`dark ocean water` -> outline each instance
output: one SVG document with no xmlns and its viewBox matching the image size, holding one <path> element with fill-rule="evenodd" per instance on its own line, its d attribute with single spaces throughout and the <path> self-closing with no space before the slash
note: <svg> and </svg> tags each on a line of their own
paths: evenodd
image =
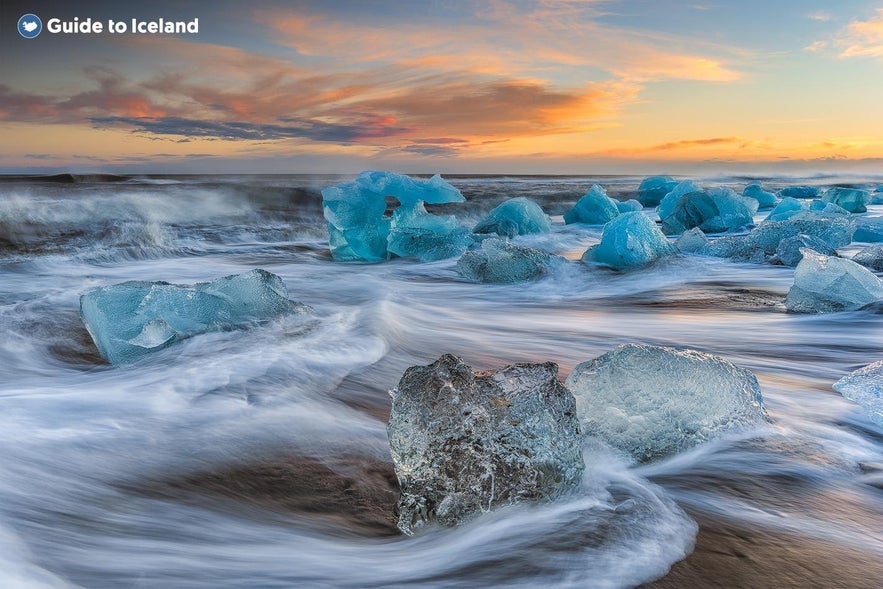
<svg viewBox="0 0 883 589">
<path fill-rule="evenodd" d="M 759 528 L 798 534 L 883 556 L 883 433 L 860 407 L 838 395 L 830 386 L 848 372 L 883 358 L 883 315 L 872 310 L 824 315 L 788 315 L 783 304 L 794 269 L 685 255 L 620 275 L 574 262 L 537 282 L 511 285 L 474 285 L 459 278 L 453 259 L 428 264 L 402 259 L 374 265 L 331 262 L 318 190 L 348 178 L 328 176 L 57 177 L 0 178 L 0 587 L 628 587 L 662 575 L 692 549 L 697 527 L 686 511 L 698 511 Z M 758 375 L 772 425 L 735 434 L 658 463 L 637 467 L 596 449 L 586 449 L 587 474 L 581 493 L 561 503 L 504 508 L 455 530 L 434 529 L 413 539 L 396 536 L 391 512 L 396 496 L 386 434 L 390 391 L 408 366 L 432 362 L 445 352 L 460 355 L 476 369 L 530 361 L 555 361 L 565 377 L 575 365 L 627 342 L 687 347 L 720 355 Z M 260 267 L 282 276 L 292 299 L 314 306 L 320 319 L 308 333 L 281 320 L 252 330 L 199 335 L 127 367 L 103 364 L 78 316 L 78 298 L 87 288 L 132 280 L 196 283 Z M 552 233 L 516 240 L 575 260 L 600 237 L 600 228 L 564 226 L 560 216 L 596 181 L 615 198 L 632 198 L 640 177 L 445 177 L 465 194 L 467 203 L 429 207 L 472 224 L 506 197 L 529 196 L 555 220 Z M 878 186 L 880 178 L 764 178 L 767 190 L 794 184 Z M 740 189 L 753 178 L 721 177 L 696 180 Z"/>
</svg>

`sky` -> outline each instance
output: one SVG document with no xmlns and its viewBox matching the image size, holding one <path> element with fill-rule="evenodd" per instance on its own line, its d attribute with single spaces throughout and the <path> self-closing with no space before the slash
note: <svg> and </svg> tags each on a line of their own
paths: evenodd
<svg viewBox="0 0 883 589">
<path fill-rule="evenodd" d="M 883 1 L 749 0 L 452 0 L 165 1 L 139 3 L 4 0 L 0 8 L 0 173 L 89 172 L 144 173 L 351 173 L 368 168 L 403 172 L 562 174 L 736 172 L 883 171 Z M 51 34 L 46 27 L 50 18 L 69 19 L 101 21 L 200 21 L 198 34 Z M 45 29 L 31 40 L 18 35 L 17 20 L 27 12 L 40 16 Z"/>
</svg>

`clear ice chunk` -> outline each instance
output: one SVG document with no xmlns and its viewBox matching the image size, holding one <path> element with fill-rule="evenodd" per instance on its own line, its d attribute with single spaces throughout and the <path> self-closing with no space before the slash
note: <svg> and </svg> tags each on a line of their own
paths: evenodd
<svg viewBox="0 0 883 589">
<path fill-rule="evenodd" d="M 666 217 L 672 214 L 679 199 L 686 194 L 693 192 L 700 192 L 701 188 L 692 180 L 684 180 L 673 187 L 671 191 L 664 196 L 657 207 L 657 212 L 660 218 Z"/>
<path fill-rule="evenodd" d="M 857 252 L 852 258 L 852 260 L 874 271 L 883 272 L 883 244 L 873 244 Z"/>
<path fill-rule="evenodd" d="M 860 242 L 868 242 L 872 243 L 883 242 L 883 217 L 860 217 L 855 220 L 856 228 L 853 240 Z"/>
<path fill-rule="evenodd" d="M 703 231 L 697 227 L 686 231 L 676 239 L 675 245 L 680 252 L 687 253 L 694 253 L 698 252 L 709 245 L 709 240 Z"/>
<path fill-rule="evenodd" d="M 458 357 L 446 354 L 433 364 L 408 368 L 393 391 L 388 430 L 391 453 L 401 489 L 398 526 L 407 535 L 434 521 L 447 526 L 456 525 L 494 507 L 525 501 L 553 499 L 577 487 L 584 471 L 580 430 L 574 397 L 558 380 L 556 364 L 517 364 L 494 371 L 475 372 Z"/>
<path fill-rule="evenodd" d="M 457 256 L 463 253 L 473 241 L 470 233 L 466 228 L 461 226 L 453 215 L 432 215 L 426 211 L 422 201 L 412 204 L 402 205 L 395 209 L 392 216 L 388 238 L 388 253 L 405 258 L 410 257 L 417 258 L 424 262 L 439 260 Z"/>
<path fill-rule="evenodd" d="M 642 212 L 630 212 L 621 215 L 604 226 L 600 243 L 589 248 L 582 256 L 582 262 L 601 264 L 619 269 L 628 269 L 646 265 L 662 257 L 674 254 L 678 251 L 673 244 L 669 242 L 653 221 Z"/>
<path fill-rule="evenodd" d="M 618 210 L 621 213 L 637 211 L 641 211 L 644 207 L 638 200 L 632 199 L 624 201 L 615 201 Z"/>
<path fill-rule="evenodd" d="M 566 380 L 566 385 L 575 395 L 584 435 L 597 438 L 643 463 L 688 449 L 731 429 L 761 425 L 767 421 L 758 380 L 749 370 L 734 365 L 725 359 L 703 352 L 637 344 L 624 344 L 593 360 L 577 365 Z"/>
<path fill-rule="evenodd" d="M 257 269 L 243 274 L 229 276 L 210 282 L 187 286 L 158 282 L 132 281 L 110 286 L 90 289 L 80 297 L 80 315 L 101 355 L 112 364 L 130 363 L 151 352 L 164 348 L 177 341 L 201 333 L 241 328 L 286 315 L 310 313 L 310 307 L 289 300 L 286 288 L 280 277 L 264 270 Z"/>
<path fill-rule="evenodd" d="M 620 211 L 616 201 L 609 197 L 604 189 L 595 183 L 585 195 L 581 197 L 573 207 L 563 215 L 566 224 L 580 223 L 591 224 L 604 224 L 618 216 Z"/>
<path fill-rule="evenodd" d="M 883 361 L 878 361 L 853 372 L 834 383 L 833 388 L 846 398 L 851 400 L 863 407 L 868 413 L 872 421 L 883 428 Z"/>
<path fill-rule="evenodd" d="M 637 200 L 644 206 L 657 206 L 663 198 L 677 186 L 678 182 L 669 176 L 653 176 L 643 179 L 638 188 Z"/>
<path fill-rule="evenodd" d="M 860 189 L 839 187 L 834 187 L 827 190 L 821 199 L 827 203 L 832 203 L 842 208 L 851 213 L 862 213 L 867 211 L 867 205 L 870 204 L 871 196 L 869 191 Z"/>
<path fill-rule="evenodd" d="M 723 187 L 706 190 L 689 192 L 680 196 L 668 212 L 667 206 L 664 213 L 662 203 L 660 207 L 660 216 L 663 232 L 668 235 L 679 234 L 694 227 L 698 227 L 707 233 L 718 233 L 736 229 L 752 224 L 754 213 L 757 209 L 757 201 L 736 195 L 731 189 Z"/>
<path fill-rule="evenodd" d="M 760 209 L 769 208 L 775 206 L 778 201 L 776 195 L 763 189 L 761 183 L 753 183 L 748 185 L 743 189 L 742 196 L 757 200 Z"/>
<path fill-rule="evenodd" d="M 803 258 L 796 267 L 794 284 L 789 291 L 785 303 L 789 311 L 807 313 L 819 313 L 855 310 L 869 304 L 883 299 L 883 282 L 866 268 L 851 260 L 826 256 L 803 247 Z"/>
<path fill-rule="evenodd" d="M 491 238 L 481 241 L 481 248 L 465 252 L 458 261 L 457 270 L 467 280 L 484 283 L 512 283 L 536 279 L 548 273 L 552 266 L 566 263 L 564 258 L 536 249 L 512 244 L 507 239 Z"/>
<path fill-rule="evenodd" d="M 474 227 L 473 232 L 477 234 L 495 233 L 505 237 L 513 237 L 520 235 L 542 233 L 548 233 L 551 228 L 551 221 L 538 204 L 526 197 L 516 197 L 502 203 L 490 211 L 487 216 Z"/>
<path fill-rule="evenodd" d="M 837 256 L 836 250 L 817 237 L 811 235 L 801 234 L 780 240 L 776 253 L 772 261 L 786 266 L 795 267 L 802 260 L 803 256 L 801 252 L 801 248 L 808 248 L 818 253 L 828 256 Z"/>
<path fill-rule="evenodd" d="M 779 196 L 783 198 L 788 197 L 799 199 L 814 199 L 818 197 L 820 193 L 820 189 L 815 186 L 789 186 L 779 191 Z"/>
</svg>

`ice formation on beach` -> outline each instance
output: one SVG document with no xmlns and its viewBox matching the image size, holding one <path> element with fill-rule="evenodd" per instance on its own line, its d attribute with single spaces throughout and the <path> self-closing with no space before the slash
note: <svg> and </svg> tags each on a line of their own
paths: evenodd
<svg viewBox="0 0 883 589">
<path fill-rule="evenodd" d="M 583 262 L 596 263 L 619 269 L 628 269 L 648 264 L 662 257 L 676 253 L 677 249 L 667 239 L 652 220 L 641 212 L 630 212 L 621 215 L 604 226 L 600 243 L 589 248 L 582 256 Z"/>
<path fill-rule="evenodd" d="M 579 423 L 574 396 L 558 381 L 556 364 L 517 364 L 494 371 L 475 372 L 458 357 L 446 354 L 432 365 L 409 367 L 393 391 L 388 430 L 391 452 L 401 489 L 398 526 L 405 534 L 412 534 L 434 520 L 446 526 L 456 525 L 494 507 L 529 500 L 553 499 L 578 486 L 584 469 Z"/>
<path fill-rule="evenodd" d="M 870 204 L 871 196 L 869 191 L 860 189 L 839 187 L 834 187 L 827 190 L 822 197 L 823 202 L 836 204 L 850 213 L 862 213 L 867 211 L 867 205 Z"/>
<path fill-rule="evenodd" d="M 818 197 L 820 193 L 820 189 L 815 186 L 788 186 L 779 191 L 779 196 L 783 198 L 788 197 L 799 199 L 814 199 Z"/>
<path fill-rule="evenodd" d="M 848 216 L 850 212 L 836 204 L 817 199 L 808 202 L 795 199 L 790 197 L 785 197 L 768 215 L 764 221 L 778 221 L 790 219 L 798 215 L 805 213 L 809 213 L 818 218 L 830 218 Z"/>
<path fill-rule="evenodd" d="M 687 253 L 696 253 L 708 246 L 709 242 L 708 238 L 702 230 L 697 227 L 686 231 L 677 238 L 675 245 L 680 252 Z"/>
<path fill-rule="evenodd" d="M 855 220 L 855 233 L 853 239 L 860 242 L 883 242 L 883 217 L 860 217 Z"/>
<path fill-rule="evenodd" d="M 666 217 L 672 214 L 679 199 L 688 193 L 701 191 L 701 188 L 693 180 L 684 180 L 673 187 L 661 200 L 657 208 L 657 212 L 660 218 Z"/>
<path fill-rule="evenodd" d="M 480 249 L 466 251 L 457 262 L 457 271 L 468 280 L 485 283 L 512 283 L 534 279 L 546 274 L 553 265 L 566 263 L 564 258 L 535 249 L 514 244 L 505 239 L 491 238 L 482 241 Z"/>
<path fill-rule="evenodd" d="M 639 184 L 637 200 L 644 206 L 657 206 L 663 198 L 677 186 L 678 182 L 669 176 L 652 176 L 646 178 Z"/>
<path fill-rule="evenodd" d="M 637 211 L 641 211 L 644 207 L 638 200 L 632 199 L 624 201 L 615 201 L 617 209 L 621 213 Z"/>
<path fill-rule="evenodd" d="M 460 191 L 436 175 L 428 180 L 421 180 L 398 174 L 380 171 L 367 171 L 361 173 L 354 181 L 327 187 L 322 190 L 324 216 L 327 222 L 331 254 L 336 261 L 385 261 L 389 256 L 390 235 L 392 230 L 394 246 L 397 250 L 425 259 L 424 252 L 433 260 L 440 251 L 437 245 L 449 235 L 455 241 L 462 241 L 462 235 L 453 217 L 441 217 L 436 220 L 424 210 L 422 203 L 437 204 L 465 201 Z M 401 203 L 392 218 L 386 216 L 386 197 L 393 197 Z"/>
<path fill-rule="evenodd" d="M 758 205 L 756 200 L 738 196 L 730 188 L 721 187 L 708 190 L 700 190 L 688 192 L 680 196 L 672 204 L 664 200 L 659 209 L 663 232 L 668 235 L 679 234 L 694 227 L 698 227 L 707 233 L 718 233 L 740 228 L 751 224 Z"/>
<path fill-rule="evenodd" d="M 280 277 L 264 270 L 257 269 L 243 274 L 227 276 L 214 281 L 190 286 L 175 285 L 164 282 L 132 281 L 105 287 L 92 288 L 80 297 L 80 314 L 101 355 L 112 364 L 128 363 L 180 340 L 201 333 L 246 327 L 264 321 L 286 315 L 310 313 L 310 307 L 289 300 L 286 288 Z"/>
<path fill-rule="evenodd" d="M 490 211 L 487 216 L 474 227 L 473 232 L 477 234 L 495 233 L 505 237 L 514 237 L 518 235 L 541 233 L 549 233 L 551 226 L 551 221 L 536 202 L 524 197 L 517 197 L 505 201 Z"/>
<path fill-rule="evenodd" d="M 578 223 L 593 224 L 604 224 L 618 216 L 621 213 L 616 201 L 608 196 L 605 190 L 595 183 L 586 194 L 581 197 L 571 209 L 564 214 L 564 220 L 566 224 Z"/>
<path fill-rule="evenodd" d="M 402 205 L 393 212 L 388 239 L 388 252 L 399 257 L 412 257 L 424 261 L 434 261 L 457 256 L 464 252 L 473 241 L 471 234 L 466 228 L 461 226 L 453 215 L 433 215 L 426 212 L 423 203 L 419 201 L 411 206 Z"/>
<path fill-rule="evenodd" d="M 868 413 L 872 421 L 883 427 L 883 361 L 878 361 L 853 372 L 834 383 L 833 388 L 847 398 L 861 405 Z"/>
<path fill-rule="evenodd" d="M 641 461 L 648 461 L 685 450 L 730 429 L 760 425 L 767 421 L 758 381 L 750 371 L 736 366 L 722 358 L 702 352 L 639 344 L 624 344 L 593 360 L 577 365 L 566 380 L 566 385 L 575 395 L 584 435 L 597 438 Z"/>
<path fill-rule="evenodd" d="M 803 256 L 801 249 L 808 248 L 818 253 L 828 256 L 837 256 L 836 250 L 817 237 L 811 235 L 799 234 L 794 236 L 782 239 L 777 247 L 773 261 L 786 266 L 794 267 L 802 260 Z"/>
<path fill-rule="evenodd" d="M 743 189 L 742 196 L 752 198 L 758 201 L 759 209 L 769 208 L 775 206 L 778 201 L 776 195 L 763 189 L 762 185 L 759 183 L 753 183 L 748 185 Z"/>
<path fill-rule="evenodd" d="M 851 260 L 826 256 L 803 247 L 803 258 L 796 267 L 794 281 L 785 301 L 787 309 L 794 312 L 815 313 L 855 310 L 869 304 L 883 299 L 883 282 L 866 268 Z"/>
<path fill-rule="evenodd" d="M 852 260 L 872 270 L 879 272 L 883 272 L 883 244 L 874 244 L 863 249 L 856 253 L 852 258 Z"/>
</svg>

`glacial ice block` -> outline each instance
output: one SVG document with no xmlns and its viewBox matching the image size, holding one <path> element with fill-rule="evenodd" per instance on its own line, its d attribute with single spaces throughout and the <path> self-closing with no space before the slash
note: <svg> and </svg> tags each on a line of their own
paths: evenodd
<svg viewBox="0 0 883 589">
<path fill-rule="evenodd" d="M 604 224 L 618 216 L 620 212 L 616 202 L 610 198 L 602 187 L 596 184 L 592 186 L 588 192 L 580 198 L 574 206 L 564 214 L 564 220 L 566 224 L 580 223 L 591 224 Z"/>
<path fill-rule="evenodd" d="M 490 211 L 487 216 L 474 227 L 473 232 L 477 234 L 495 233 L 504 237 L 513 237 L 520 235 L 540 233 L 548 233 L 551 228 L 551 221 L 538 204 L 526 197 L 516 197 L 502 203 Z"/>
<path fill-rule="evenodd" d="M 757 200 L 760 209 L 769 208 L 775 206 L 778 200 L 776 195 L 763 189 L 761 183 L 753 183 L 748 185 L 743 189 L 742 196 Z"/>
<path fill-rule="evenodd" d="M 678 182 L 669 176 L 653 176 L 643 179 L 638 188 L 637 200 L 644 206 L 657 206 L 663 198 L 677 186 Z"/>
<path fill-rule="evenodd" d="M 401 490 L 398 526 L 407 535 L 434 521 L 451 527 L 494 507 L 525 501 L 553 499 L 579 486 L 584 468 L 581 447 L 581 437 L 574 396 L 558 381 L 556 364 L 517 364 L 494 371 L 475 372 L 458 357 L 446 354 L 433 364 L 408 368 L 393 392 L 388 430 L 391 453 Z"/>
<path fill-rule="evenodd" d="M 668 235 L 679 234 L 694 227 L 698 227 L 707 233 L 717 233 L 739 228 L 751 224 L 753 220 L 753 213 L 756 212 L 757 201 L 736 195 L 731 189 L 723 187 L 702 191 L 695 191 L 684 194 L 678 198 L 669 212 L 660 205 L 660 216 L 663 232 Z"/>
<path fill-rule="evenodd" d="M 644 207 L 638 200 L 630 199 L 626 201 L 615 201 L 617 209 L 621 213 L 637 211 L 641 211 Z"/>
<path fill-rule="evenodd" d="M 672 214 L 679 199 L 686 194 L 693 192 L 699 192 L 702 190 L 693 180 L 685 180 L 675 185 L 671 191 L 666 194 L 660 202 L 657 211 L 660 219 L 668 216 Z"/>
<path fill-rule="evenodd" d="M 853 372 L 839 380 L 832 387 L 845 397 L 861 405 L 868 413 L 872 421 L 883 427 L 883 361 L 878 361 Z"/>
<path fill-rule="evenodd" d="M 457 270 L 467 280 L 484 283 L 512 283 L 530 280 L 541 277 L 548 272 L 553 265 L 564 264 L 567 260 L 558 256 L 532 248 L 512 244 L 505 239 L 491 238 L 481 241 L 481 249 L 466 251 L 457 262 Z"/>
<path fill-rule="evenodd" d="M 779 196 L 783 198 L 788 197 L 799 199 L 814 199 L 818 197 L 820 193 L 820 189 L 815 186 L 789 186 L 779 191 Z"/>
<path fill-rule="evenodd" d="M 639 344 L 624 344 L 593 360 L 577 365 L 566 381 L 566 386 L 574 393 L 584 435 L 597 438 L 643 462 L 649 461 L 688 449 L 733 428 L 757 426 L 767 421 L 758 381 L 750 371 L 736 366 L 722 358 L 702 352 Z"/>
<path fill-rule="evenodd" d="M 437 175 L 426 181 L 389 172 L 367 171 L 360 174 L 355 181 L 324 188 L 322 192 L 323 200 L 323 213 L 328 225 L 330 249 L 333 259 L 343 261 L 360 261 L 379 262 L 387 259 L 392 219 L 386 216 L 386 197 L 395 197 L 402 206 L 413 211 L 422 203 L 438 204 L 465 201 L 462 193 Z M 408 228 L 400 222 L 396 229 L 406 232 Z M 414 228 L 418 233 L 422 230 L 419 226 Z M 438 236 L 437 231 L 429 231 Z"/>
<path fill-rule="evenodd" d="M 801 252 L 801 248 L 808 248 L 820 254 L 828 256 L 837 256 L 836 250 L 817 237 L 811 235 L 799 234 L 781 240 L 777 248 L 773 261 L 787 266 L 794 267 L 802 260 L 803 256 Z"/>
<path fill-rule="evenodd" d="M 867 206 L 871 200 L 870 192 L 866 190 L 840 187 L 835 187 L 827 190 L 822 197 L 823 202 L 832 203 L 841 207 L 847 211 L 853 213 L 862 213 L 867 211 Z"/>
<path fill-rule="evenodd" d="M 422 202 L 400 206 L 393 212 L 388 239 L 388 250 L 390 254 L 401 257 L 413 257 L 425 261 L 434 261 L 457 256 L 463 253 L 472 242 L 471 234 L 465 227 L 461 227 L 453 215 L 432 215 L 426 211 Z"/>
<path fill-rule="evenodd" d="M 795 269 L 795 280 L 787 296 L 785 303 L 788 310 L 793 312 L 818 313 L 854 310 L 883 299 L 883 282 L 866 268 L 851 260 L 826 256 L 804 247 L 801 251 L 803 258 Z"/>
<path fill-rule="evenodd" d="M 264 270 L 257 269 L 243 274 L 229 276 L 210 282 L 187 286 L 158 282 L 131 281 L 110 286 L 90 289 L 80 297 L 80 314 L 101 355 L 112 364 L 129 363 L 153 351 L 161 349 L 177 341 L 197 334 L 245 327 L 285 315 L 310 313 L 310 307 L 289 300 L 285 286 L 280 277 Z"/>
<path fill-rule="evenodd" d="M 883 244 L 874 244 L 862 249 L 853 256 L 852 260 L 874 271 L 883 272 Z"/>
<path fill-rule="evenodd" d="M 669 242 L 652 220 L 641 212 L 630 212 L 621 215 L 604 226 L 600 243 L 589 248 L 582 256 L 582 262 L 597 263 L 619 269 L 628 269 L 648 264 L 664 256 L 671 255 L 677 252 L 675 246 Z"/>
<path fill-rule="evenodd" d="M 828 248 L 838 248 L 846 246 L 851 242 L 855 227 L 853 221 L 846 216 L 825 217 L 818 213 L 810 211 L 804 211 L 784 221 L 765 221 L 746 235 L 721 237 L 710 244 L 700 252 L 706 255 L 731 258 L 735 260 L 757 263 L 765 262 L 776 253 L 782 240 L 802 234 L 816 237 L 825 243 Z"/>
<path fill-rule="evenodd" d="M 696 227 L 686 231 L 676 239 L 675 245 L 680 252 L 687 253 L 694 253 L 698 252 L 709 245 L 709 240 L 702 230 Z"/>
<path fill-rule="evenodd" d="M 855 220 L 855 228 L 854 240 L 861 242 L 883 242 L 883 217 L 862 217 Z"/>
</svg>

